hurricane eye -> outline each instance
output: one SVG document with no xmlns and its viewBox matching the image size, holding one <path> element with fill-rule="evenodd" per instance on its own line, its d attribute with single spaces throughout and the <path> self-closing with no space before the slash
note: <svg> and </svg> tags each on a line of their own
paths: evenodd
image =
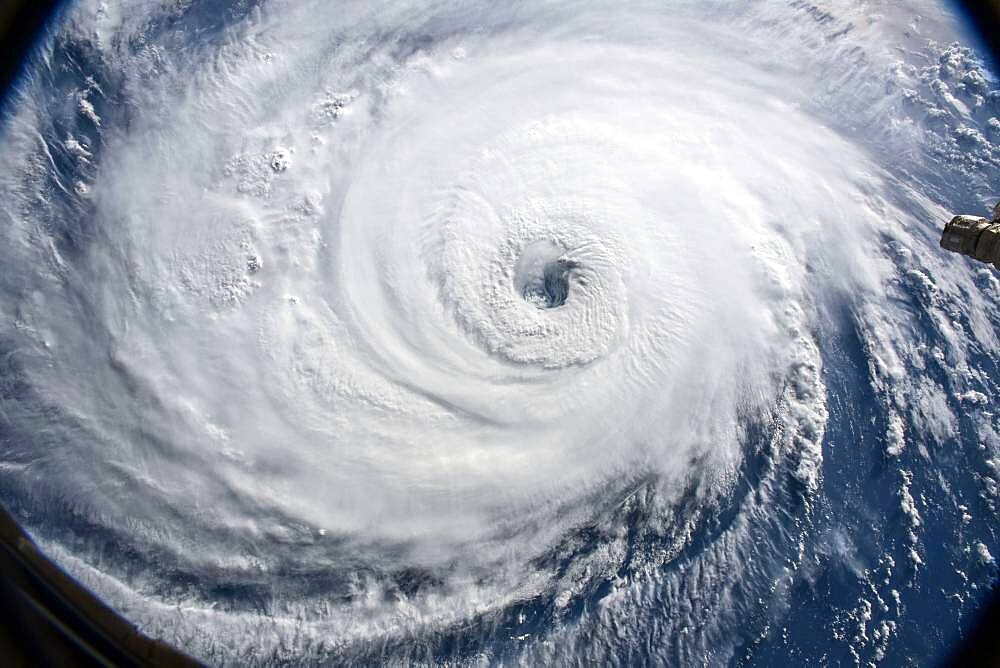
<svg viewBox="0 0 1000 668">
<path fill-rule="evenodd" d="M 569 295 L 571 272 L 577 265 L 569 260 L 561 258 L 546 263 L 542 269 L 541 275 L 527 281 L 521 292 L 523 298 L 529 303 L 540 309 L 554 309 L 563 306 L 566 302 Z"/>
<path fill-rule="evenodd" d="M 515 266 L 514 281 L 514 290 L 529 304 L 543 310 L 556 309 L 565 305 L 569 297 L 573 276 L 580 264 L 565 256 L 565 249 L 557 243 L 546 240 L 527 245 Z"/>
</svg>

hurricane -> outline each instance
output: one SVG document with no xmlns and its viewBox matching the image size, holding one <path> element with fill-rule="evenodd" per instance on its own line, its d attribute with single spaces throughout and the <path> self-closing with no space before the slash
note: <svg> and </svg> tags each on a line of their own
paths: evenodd
<svg viewBox="0 0 1000 668">
<path fill-rule="evenodd" d="M 963 632 L 997 577 L 1000 428 L 996 411 L 1000 284 L 993 269 L 940 251 L 940 228 L 953 212 L 985 213 L 1000 197 L 1000 86 L 953 6 L 929 2 L 392 2 L 81 2 L 66 5 L 36 47 L 6 104 L 0 134 L 0 497 L 53 559 L 141 629 L 211 664 L 688 665 L 907 664 L 939 658 Z"/>
</svg>

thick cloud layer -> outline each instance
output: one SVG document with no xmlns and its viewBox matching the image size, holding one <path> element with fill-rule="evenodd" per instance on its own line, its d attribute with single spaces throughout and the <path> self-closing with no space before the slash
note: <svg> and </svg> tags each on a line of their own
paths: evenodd
<svg viewBox="0 0 1000 668">
<path fill-rule="evenodd" d="M 628 660 L 637 645 L 667 661 L 731 660 L 782 617 L 826 549 L 824 457 L 852 458 L 842 402 L 866 396 L 879 407 L 877 450 L 893 461 L 958 433 L 952 405 L 993 384 L 996 279 L 957 258 L 938 257 L 933 234 L 951 206 L 984 204 L 996 194 L 995 93 L 971 52 L 927 41 L 949 36 L 952 25 L 926 7 L 924 25 L 899 8 L 879 14 L 803 5 L 683 3 L 369 6 L 274 2 L 250 9 L 74 6 L 29 72 L 4 134 L 3 334 L 12 380 L 3 408 L 11 446 L 4 462 L 14 504 L 56 557 L 149 631 L 216 663 L 291 659 Z M 902 554 L 922 564 L 911 472 L 891 463 L 909 532 Z M 998 443 L 989 419 L 970 428 L 983 447 L 978 466 L 995 460 Z M 852 645 L 855 657 L 884 655 L 896 627 Z M 922 359 L 939 355 L 963 375 L 945 386 Z M 843 351 L 852 344 L 869 365 L 847 372 Z M 933 342 L 915 333 L 929 320 Z"/>
</svg>

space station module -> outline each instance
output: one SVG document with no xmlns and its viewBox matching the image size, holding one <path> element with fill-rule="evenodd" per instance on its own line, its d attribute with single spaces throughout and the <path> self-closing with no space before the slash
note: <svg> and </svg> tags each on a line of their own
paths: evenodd
<svg viewBox="0 0 1000 668">
<path fill-rule="evenodd" d="M 991 263 L 1000 270 L 1000 202 L 994 207 L 992 220 L 983 217 L 964 215 L 957 215 L 945 226 L 940 243 L 942 248 L 968 256 L 980 261 Z"/>
</svg>

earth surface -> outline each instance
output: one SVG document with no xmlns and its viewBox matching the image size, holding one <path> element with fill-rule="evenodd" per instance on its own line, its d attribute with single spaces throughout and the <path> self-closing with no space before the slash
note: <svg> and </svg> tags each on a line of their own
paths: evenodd
<svg viewBox="0 0 1000 668">
<path fill-rule="evenodd" d="M 0 143 L 0 497 L 51 557 L 141 629 L 213 665 L 389 664 L 934 665 L 966 634 L 998 580 L 1000 475 L 998 272 L 937 247 L 941 226 L 955 213 L 986 215 L 1000 196 L 1000 85 L 954 6 L 930 2 L 401 2 L 83 0 L 63 6 L 5 100 Z"/>
</svg>

